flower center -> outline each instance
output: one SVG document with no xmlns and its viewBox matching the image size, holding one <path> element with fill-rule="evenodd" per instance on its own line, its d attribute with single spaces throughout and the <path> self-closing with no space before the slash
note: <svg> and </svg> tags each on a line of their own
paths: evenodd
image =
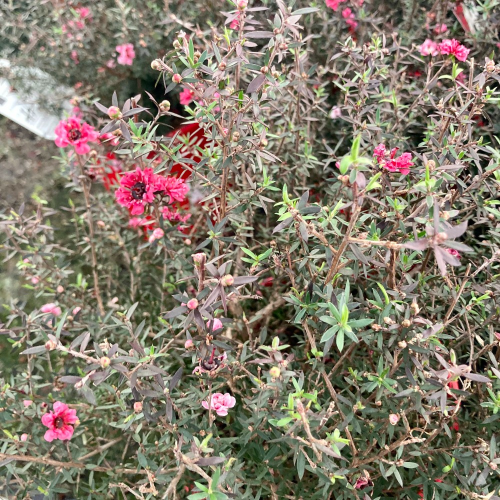
<svg viewBox="0 0 500 500">
<path fill-rule="evenodd" d="M 142 182 L 137 182 L 131 189 L 131 193 L 133 198 L 136 200 L 141 200 L 143 197 L 146 191 L 146 184 Z"/>
<path fill-rule="evenodd" d="M 78 129 L 72 129 L 68 131 L 68 137 L 71 139 L 69 140 L 75 141 L 81 138 L 81 131 Z"/>
<path fill-rule="evenodd" d="M 64 425 L 64 421 L 61 417 L 57 417 L 54 422 L 57 429 L 61 429 Z"/>
</svg>

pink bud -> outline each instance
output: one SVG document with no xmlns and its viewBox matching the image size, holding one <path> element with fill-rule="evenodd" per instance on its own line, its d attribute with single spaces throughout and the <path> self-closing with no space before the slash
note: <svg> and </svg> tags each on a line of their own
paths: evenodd
<svg viewBox="0 0 500 500">
<path fill-rule="evenodd" d="M 102 356 L 99 361 L 102 368 L 105 369 L 110 366 L 111 361 L 109 357 L 105 356 Z"/>
<path fill-rule="evenodd" d="M 237 5 L 238 9 L 241 10 L 245 10 L 247 8 L 248 4 L 248 0 L 238 0 Z"/>
<path fill-rule="evenodd" d="M 120 119 L 122 118 L 122 114 L 119 108 L 115 106 L 112 106 L 108 108 L 108 116 L 112 119 Z"/>
<path fill-rule="evenodd" d="M 64 287 L 60 285 L 59 285 L 56 290 L 58 294 L 60 294 L 64 292 Z"/>
<path fill-rule="evenodd" d="M 73 316 L 75 316 L 81 311 L 81 307 L 78 307 L 78 306 L 74 308 L 72 312 Z"/>
<path fill-rule="evenodd" d="M 400 417 L 396 414 L 390 414 L 389 417 L 389 421 L 391 425 L 396 426 L 399 421 Z"/>
<path fill-rule="evenodd" d="M 141 413 L 143 408 L 143 403 L 139 401 L 138 401 L 134 403 L 134 409 L 135 413 Z"/>
<path fill-rule="evenodd" d="M 206 259 L 206 258 L 205 254 L 200 252 L 201 253 L 193 254 L 192 257 L 195 264 L 199 264 L 203 263 Z"/>
<path fill-rule="evenodd" d="M 208 330 L 210 330 L 210 326 L 212 323 L 212 329 L 213 331 L 223 328 L 223 324 L 220 319 L 216 318 L 212 321 L 212 320 L 207 321 L 206 326 Z"/>
<path fill-rule="evenodd" d="M 228 274 L 221 278 L 221 282 L 222 286 L 226 287 L 227 286 L 232 286 L 234 282 L 234 278 L 232 275 Z"/>
<path fill-rule="evenodd" d="M 186 306 L 187 304 L 188 309 L 193 310 L 197 308 L 199 304 L 198 300 L 196 299 L 191 299 L 187 302 Z"/>
<path fill-rule="evenodd" d="M 156 228 L 152 233 L 155 239 L 161 239 L 164 235 L 164 231 L 160 228 Z"/>
<path fill-rule="evenodd" d="M 173 82 L 178 84 L 179 83 L 182 81 L 182 77 L 181 75 L 176 73 L 176 74 L 173 75 L 172 80 Z"/>
<path fill-rule="evenodd" d="M 33 402 L 30 400 L 23 400 L 23 403 L 24 407 L 29 407 Z"/>
<path fill-rule="evenodd" d="M 31 279 L 32 284 L 36 285 L 37 284 L 38 284 L 40 280 L 39 279 L 37 276 L 33 276 Z"/>
<path fill-rule="evenodd" d="M 23 442 L 27 441 L 28 437 L 28 434 L 24 433 L 23 433 L 20 438 L 21 441 Z"/>
<path fill-rule="evenodd" d="M 193 339 L 188 339 L 186 340 L 184 345 L 185 349 L 191 349 L 194 345 L 193 341 L 191 340 Z"/>
</svg>

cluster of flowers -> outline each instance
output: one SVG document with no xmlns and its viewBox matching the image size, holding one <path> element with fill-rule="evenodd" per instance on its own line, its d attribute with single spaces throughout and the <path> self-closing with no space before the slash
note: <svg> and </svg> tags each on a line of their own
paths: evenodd
<svg viewBox="0 0 500 500">
<path fill-rule="evenodd" d="M 68 441 L 73 437 L 75 427 L 79 422 L 75 409 L 71 409 L 65 404 L 57 400 L 53 405 L 53 409 L 44 414 L 41 419 L 42 424 L 48 428 L 44 435 L 45 441 L 50 442 L 55 440 Z M 211 396 L 210 404 L 206 401 L 201 402 L 204 409 L 213 409 L 220 416 L 226 416 L 229 409 L 234 407 L 236 403 L 235 398 L 229 394 L 216 393 Z M 137 413 L 142 410 L 142 405 L 139 401 L 134 404 L 134 411 Z M 31 399 L 23 401 L 24 407 L 29 407 L 32 403 Z M 28 438 L 28 434 L 23 434 L 20 441 L 26 441 Z"/>
<path fill-rule="evenodd" d="M 79 7 L 74 9 L 77 15 L 77 19 L 68 21 L 68 23 L 62 26 L 62 32 L 69 38 L 73 38 L 74 32 L 78 31 L 83 30 L 87 22 L 91 21 L 92 17 L 90 9 L 85 7 Z"/>
<path fill-rule="evenodd" d="M 342 10 L 341 14 L 345 21 L 351 33 L 355 31 L 358 25 L 357 21 L 355 19 L 355 15 L 351 8 L 347 7 Z M 341 4 L 346 2 L 348 0 L 325 0 L 326 6 L 330 8 L 336 12 L 339 8 Z M 362 7 L 364 0 L 356 0 L 352 2 L 358 7 Z"/>
<path fill-rule="evenodd" d="M 235 3 L 238 9 L 237 17 L 231 21 L 229 28 L 233 30 L 238 29 L 239 29 L 239 21 L 241 14 L 241 12 L 245 10 L 247 8 L 248 4 L 248 0 L 239 0 Z"/>
<path fill-rule="evenodd" d="M 455 39 L 445 39 L 439 44 L 430 39 L 426 39 L 422 45 L 418 48 L 422 56 L 435 56 L 439 54 L 452 55 L 459 61 L 465 62 L 470 52 L 470 49 L 468 49 L 458 41 Z"/>
<path fill-rule="evenodd" d="M 120 181 L 120 186 L 115 193 L 116 199 L 119 204 L 128 208 L 132 215 L 140 215 L 144 213 L 146 206 L 152 203 L 157 195 L 164 201 L 169 204 L 184 201 L 189 188 L 183 179 L 175 177 L 165 177 L 160 175 L 154 174 L 153 169 L 149 168 L 141 170 L 138 166 L 135 171 L 125 173 Z"/>
<path fill-rule="evenodd" d="M 128 65 L 128 66 L 132 65 L 136 55 L 133 44 L 129 43 L 126 43 L 121 45 L 116 46 L 116 50 L 119 55 L 117 59 L 117 62 L 122 65 Z M 108 61 L 108 68 L 110 63 Z"/>
<path fill-rule="evenodd" d="M 397 158 L 395 156 L 399 148 L 392 148 L 389 153 L 384 144 L 380 144 L 375 148 L 373 156 L 381 167 L 385 168 L 391 172 L 399 172 L 404 175 L 407 175 L 410 171 L 410 167 L 413 166 L 412 157 L 410 153 L 406 152 L 402 154 Z"/>
</svg>

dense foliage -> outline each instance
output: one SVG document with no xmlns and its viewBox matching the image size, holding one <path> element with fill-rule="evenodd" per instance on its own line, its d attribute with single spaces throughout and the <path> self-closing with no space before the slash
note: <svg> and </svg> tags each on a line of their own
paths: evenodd
<svg viewBox="0 0 500 500">
<path fill-rule="evenodd" d="M 2 360 L 7 359 L 0 380 L 1 467 L 6 496 L 31 499 L 39 492 L 50 498 L 307 499 L 498 499 L 500 454 L 496 444 L 500 414 L 499 247 L 500 166 L 497 45 L 495 1 L 475 5 L 476 22 L 459 24 L 454 13 L 465 6 L 442 2 L 374 3 L 334 0 L 319 4 L 239 1 L 223 12 L 212 2 L 96 2 L 48 12 L 28 1 L 10 6 L 3 29 L 9 42 L 4 48 L 19 64 L 28 64 L 21 42 L 37 53 L 36 63 L 65 82 L 83 81 L 74 111 L 56 129 L 65 196 L 38 196 L 36 209 L 22 205 L 0 215 L 2 258 L 15 262 L 26 293 L 3 306 Z M 158 84 L 139 94 L 129 75 L 112 80 L 116 68 Z M 23 42 L 15 22 L 20 12 L 39 27 Z M 65 76 L 49 69 L 60 61 L 67 63 Z M 111 52 L 117 59 L 98 71 Z M 157 27 L 168 26 L 169 43 Z M 172 123 L 188 123 L 172 133 Z"/>
</svg>

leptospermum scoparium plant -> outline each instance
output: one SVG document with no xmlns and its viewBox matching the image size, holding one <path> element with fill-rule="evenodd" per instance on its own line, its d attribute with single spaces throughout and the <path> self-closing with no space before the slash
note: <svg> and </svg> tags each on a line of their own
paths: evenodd
<svg viewBox="0 0 500 500">
<path fill-rule="evenodd" d="M 474 31 L 447 5 L 414 3 L 412 8 L 356 1 L 286 4 L 280 0 L 271 4 L 227 3 L 224 12 L 213 12 L 214 25 L 191 25 L 173 14 L 168 19 L 178 27 L 173 44 L 147 61 L 166 95 L 160 100 L 151 94 L 80 96 L 83 105 L 57 127 L 66 202 L 24 206 L 0 215 L 4 259 L 16 262 L 26 295 L 4 306 L 2 351 L 15 361 L 0 379 L 0 423 L 5 436 L 0 452 L 4 488 L 9 496 L 33 498 L 36 493 L 67 498 L 312 499 L 498 499 L 500 454 L 497 449 L 500 383 L 498 186 L 500 179 L 498 87 L 500 67 L 495 64 L 490 4 L 482 6 Z M 134 39 L 118 44 L 122 67 L 145 59 Z M 95 14 L 75 12 L 78 22 L 68 32 L 84 30 L 96 22 Z M 170 103 L 179 96 L 184 107 L 180 116 Z M 182 120 L 185 127 L 171 131 L 168 124 Z"/>
</svg>

